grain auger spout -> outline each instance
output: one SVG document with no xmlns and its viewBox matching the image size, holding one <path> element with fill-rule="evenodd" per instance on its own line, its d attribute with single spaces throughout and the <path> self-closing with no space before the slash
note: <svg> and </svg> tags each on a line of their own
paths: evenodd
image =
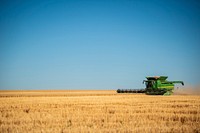
<svg viewBox="0 0 200 133">
<path fill-rule="evenodd" d="M 174 84 L 180 83 L 180 84 L 184 85 L 184 82 L 182 81 L 167 81 Z"/>
<path fill-rule="evenodd" d="M 169 77 L 165 76 L 155 76 L 151 77 L 146 77 L 147 80 L 144 80 L 143 83 L 145 83 L 146 87 L 145 89 L 119 89 L 118 88 L 117 93 L 146 93 L 148 95 L 169 95 L 173 94 L 174 86 L 175 83 L 182 83 L 180 84 L 184 85 L 184 82 L 182 81 L 169 81 L 165 80 Z"/>
</svg>

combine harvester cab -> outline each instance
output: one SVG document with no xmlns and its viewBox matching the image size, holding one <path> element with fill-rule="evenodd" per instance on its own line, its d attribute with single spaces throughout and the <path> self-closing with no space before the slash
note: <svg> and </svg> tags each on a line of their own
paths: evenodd
<svg viewBox="0 0 200 133">
<path fill-rule="evenodd" d="M 146 77 L 147 80 L 144 80 L 143 83 L 145 83 L 146 87 L 145 89 L 119 89 L 118 88 L 117 93 L 146 93 L 148 95 L 169 95 L 173 94 L 174 86 L 175 83 L 182 83 L 180 84 L 184 85 L 183 81 L 169 81 L 165 80 L 169 77 L 165 76 L 154 76 L 152 77 Z"/>
</svg>

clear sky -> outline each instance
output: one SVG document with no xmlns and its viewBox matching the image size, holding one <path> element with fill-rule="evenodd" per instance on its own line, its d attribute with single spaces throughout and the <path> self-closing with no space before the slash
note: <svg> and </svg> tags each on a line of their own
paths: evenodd
<svg viewBox="0 0 200 133">
<path fill-rule="evenodd" d="M 199 85 L 200 81 L 199 77 L 200 73 L 200 1 L 188 0 L 96 0 L 0 0 L 0 89 L 106 89 L 129 88 L 144 88 L 142 81 L 146 76 L 163 75 L 169 76 L 169 80 L 183 80 L 186 85 Z"/>
</svg>

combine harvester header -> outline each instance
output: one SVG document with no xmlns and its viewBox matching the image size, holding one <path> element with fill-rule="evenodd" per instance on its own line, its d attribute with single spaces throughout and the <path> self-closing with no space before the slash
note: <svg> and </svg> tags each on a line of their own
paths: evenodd
<svg viewBox="0 0 200 133">
<path fill-rule="evenodd" d="M 147 80 L 144 80 L 143 83 L 145 83 L 146 87 L 145 89 L 119 89 L 118 88 L 117 93 L 146 93 L 148 95 L 169 95 L 173 94 L 174 86 L 175 83 L 182 83 L 180 84 L 184 85 L 184 82 L 182 81 L 169 81 L 165 80 L 169 77 L 165 76 L 155 76 L 151 77 L 146 77 Z"/>
</svg>

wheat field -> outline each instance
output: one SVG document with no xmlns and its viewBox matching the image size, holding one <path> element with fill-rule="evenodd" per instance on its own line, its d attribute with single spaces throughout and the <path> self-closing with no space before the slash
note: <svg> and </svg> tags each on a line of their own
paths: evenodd
<svg viewBox="0 0 200 133">
<path fill-rule="evenodd" d="M 143 94 L 118 94 L 114 91 L 94 91 L 90 90 L 80 91 L 67 91 L 61 90 L 59 91 L 0 91 L 0 133 L 24 133 L 28 132 L 39 133 L 58 133 L 97 132 L 109 132 L 113 133 L 118 132 L 132 132 L 141 133 L 148 132 L 146 133 L 159 132 L 171 132 L 178 133 L 182 132 L 191 133 L 196 133 L 200 132 L 200 95 L 183 95 L 161 96 L 151 96 Z"/>
</svg>

